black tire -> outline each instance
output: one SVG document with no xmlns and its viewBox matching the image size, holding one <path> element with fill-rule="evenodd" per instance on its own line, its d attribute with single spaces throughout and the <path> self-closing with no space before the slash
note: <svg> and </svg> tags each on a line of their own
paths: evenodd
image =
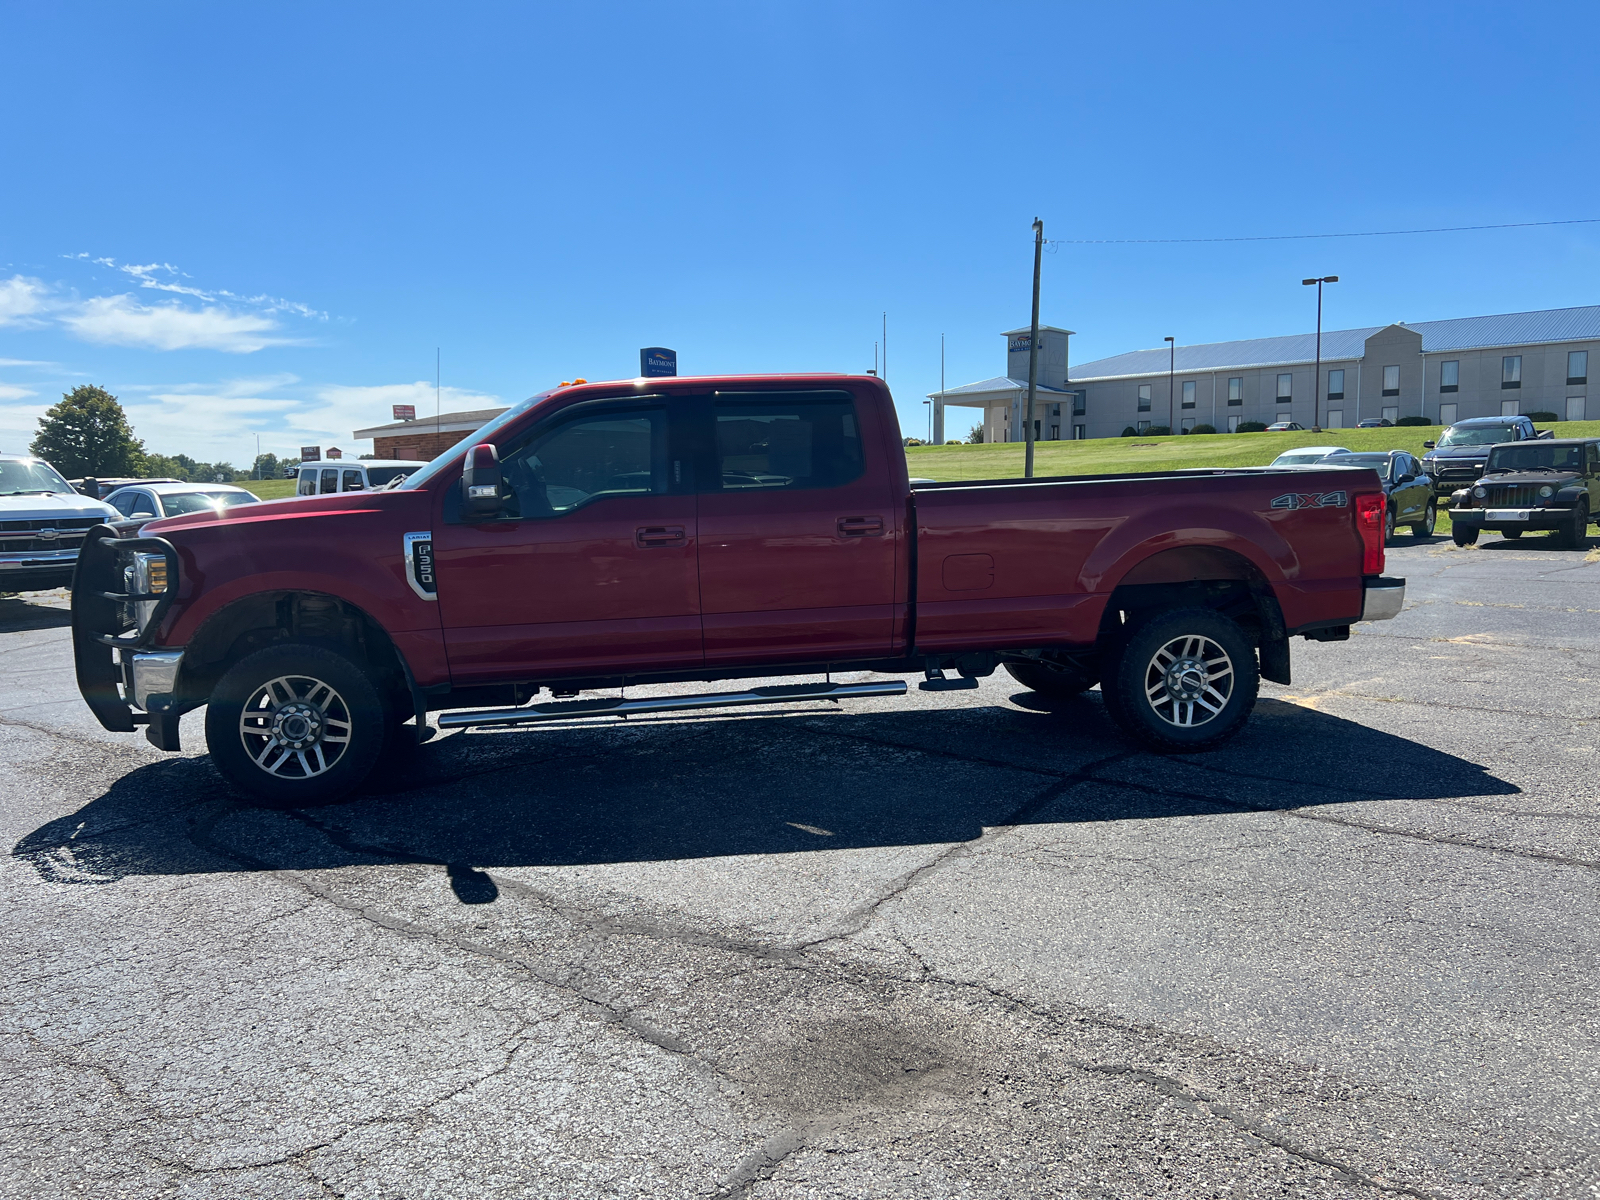
<svg viewBox="0 0 1600 1200">
<path fill-rule="evenodd" d="M 1386 544 L 1394 539 L 1396 528 L 1395 511 L 1392 505 L 1386 510 L 1385 525 L 1385 533 L 1384 535 Z"/>
<path fill-rule="evenodd" d="M 1569 522 L 1558 531 L 1558 537 L 1565 547 L 1574 549 L 1587 547 L 1588 537 L 1589 514 L 1587 499 L 1579 501 Z"/>
<path fill-rule="evenodd" d="M 1124 637 L 1120 653 L 1101 687 L 1110 714 L 1129 735 L 1158 753 L 1193 753 L 1215 748 L 1234 736 L 1245 723 L 1256 701 L 1259 679 L 1255 649 L 1237 624 L 1211 609 L 1194 607 L 1170 611 L 1147 619 Z"/>
<path fill-rule="evenodd" d="M 1411 530 L 1414 536 L 1419 539 L 1431 537 L 1435 531 L 1437 523 L 1437 508 L 1435 502 L 1430 501 L 1426 508 L 1423 522 L 1411 526 Z"/>
<path fill-rule="evenodd" d="M 296 807 L 324 804 L 343 798 L 368 779 L 383 750 L 392 719 L 363 667 L 340 652 L 314 645 L 292 643 L 265 648 L 238 661 L 221 677 L 208 702 L 205 735 L 217 770 L 257 803 L 275 807 Z"/>
<path fill-rule="evenodd" d="M 1479 526 L 1463 527 L 1459 525 L 1454 525 L 1452 531 L 1452 537 L 1456 546 L 1472 546 L 1477 542 L 1480 531 Z"/>
<path fill-rule="evenodd" d="M 1097 681 L 1096 676 L 1068 664 L 1042 660 L 1022 663 L 1008 662 L 1002 665 L 1015 680 L 1026 688 L 1045 696 L 1063 698 L 1079 695 L 1093 686 Z"/>
</svg>

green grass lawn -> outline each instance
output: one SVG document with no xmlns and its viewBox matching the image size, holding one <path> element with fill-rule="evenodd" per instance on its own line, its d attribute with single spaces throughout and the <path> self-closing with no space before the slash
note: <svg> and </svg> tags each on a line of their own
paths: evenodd
<svg viewBox="0 0 1600 1200">
<path fill-rule="evenodd" d="M 1422 457 L 1424 440 L 1436 440 L 1444 428 L 1419 426 L 1289 433 L 1258 433 L 1116 438 L 1035 443 L 1035 476 L 1158 471 L 1191 468 L 1267 465 L 1280 453 L 1304 445 L 1338 445 L 1354 451 L 1405 450 Z M 943 481 L 1022 477 L 1025 448 L 1019 442 L 981 445 L 907 447 L 906 456 L 911 476 Z M 1600 421 L 1554 423 L 1556 437 L 1600 437 Z"/>
<path fill-rule="evenodd" d="M 265 480 L 237 480 L 236 486 L 242 487 L 254 493 L 264 500 L 284 498 L 294 495 L 297 484 L 296 479 L 269 479 Z"/>
</svg>

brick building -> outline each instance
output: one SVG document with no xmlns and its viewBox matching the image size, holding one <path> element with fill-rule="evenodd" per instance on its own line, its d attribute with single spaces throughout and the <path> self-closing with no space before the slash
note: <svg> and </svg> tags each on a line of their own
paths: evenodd
<svg viewBox="0 0 1600 1200">
<path fill-rule="evenodd" d="M 499 407 L 396 422 L 354 431 L 353 437 L 373 440 L 375 458 L 429 461 L 507 410 Z"/>
</svg>

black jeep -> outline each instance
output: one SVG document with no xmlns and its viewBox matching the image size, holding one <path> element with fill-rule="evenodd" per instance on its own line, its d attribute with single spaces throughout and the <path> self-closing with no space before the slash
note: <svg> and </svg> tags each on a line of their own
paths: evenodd
<svg viewBox="0 0 1600 1200">
<path fill-rule="evenodd" d="M 1600 438 L 1527 441 L 1493 446 L 1489 451 L 1483 476 L 1473 486 L 1453 492 L 1449 509 L 1456 545 L 1475 544 L 1480 531 L 1488 528 L 1514 540 L 1528 530 L 1555 530 L 1564 546 L 1577 547 L 1587 543 L 1588 526 L 1600 503 Z"/>
</svg>

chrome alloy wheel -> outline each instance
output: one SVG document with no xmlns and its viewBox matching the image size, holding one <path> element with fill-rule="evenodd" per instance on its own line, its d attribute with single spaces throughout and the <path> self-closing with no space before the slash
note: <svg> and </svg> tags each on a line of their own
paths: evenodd
<svg viewBox="0 0 1600 1200">
<path fill-rule="evenodd" d="M 1169 725 L 1188 728 L 1204 725 L 1222 712 L 1233 692 L 1235 681 L 1234 666 L 1227 652 L 1217 642 L 1200 635 L 1186 635 L 1167 642 L 1155 652 L 1146 668 L 1144 682 L 1146 700 L 1157 715 Z"/>
<path fill-rule="evenodd" d="M 281 676 L 261 685 L 251 696 L 240 716 L 240 735 L 247 752 L 258 767 L 271 776 L 287 779 L 309 779 L 323 774 L 339 762 L 349 745 L 352 724 L 349 709 L 342 697 L 330 685 L 309 676 Z"/>
</svg>

